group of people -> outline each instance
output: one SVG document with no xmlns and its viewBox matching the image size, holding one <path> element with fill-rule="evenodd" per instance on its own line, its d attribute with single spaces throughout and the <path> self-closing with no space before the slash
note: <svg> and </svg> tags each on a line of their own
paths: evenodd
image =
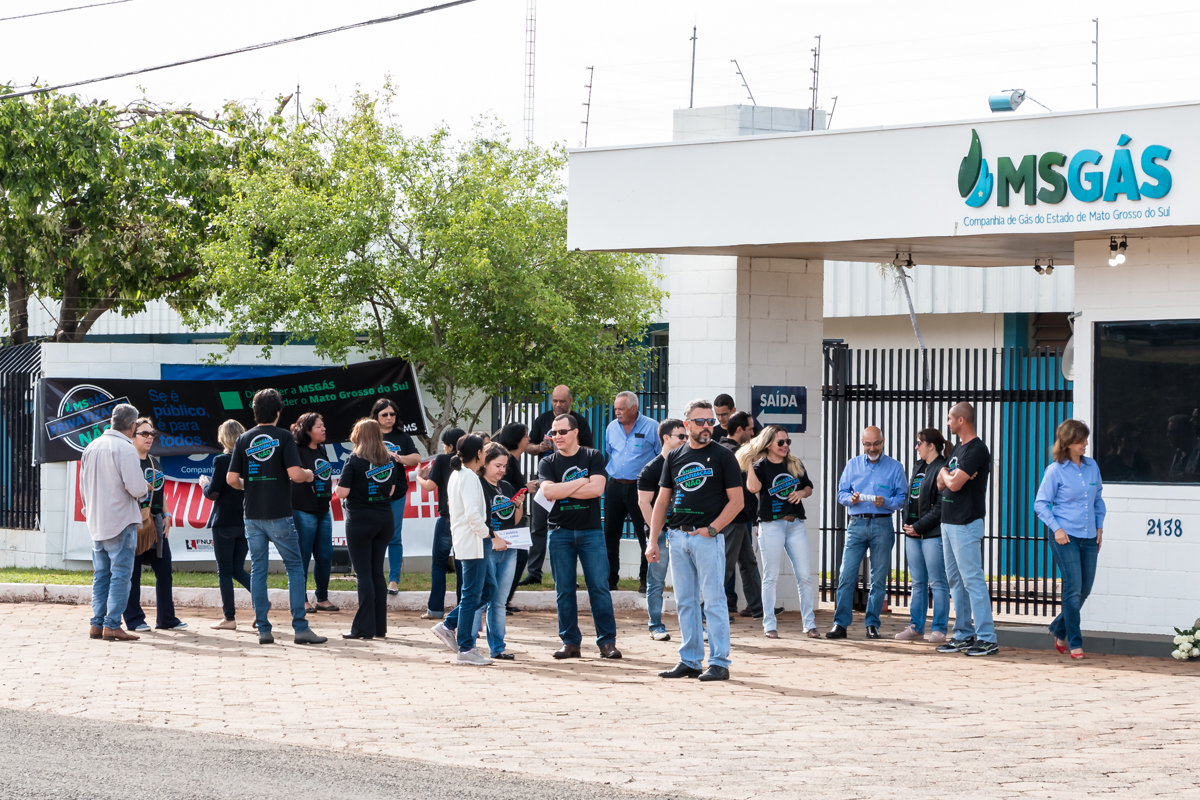
<svg viewBox="0 0 1200 800">
<path fill-rule="evenodd" d="M 795 574 L 805 635 L 818 639 L 804 505 L 815 487 L 783 427 L 761 429 L 725 395 L 689 403 L 681 418 L 657 422 L 640 413 L 636 394 L 624 391 L 614 399 L 614 418 L 605 431 L 608 459 L 600 455 L 567 387 L 561 385 L 531 428 L 512 422 L 492 437 L 455 428 L 442 433 L 442 452 L 415 472 L 416 481 L 438 496 L 427 619 L 437 620 L 432 632 L 467 666 L 514 658 L 505 645 L 505 624 L 516 585 L 540 583 L 547 554 L 555 586 L 561 659 L 580 658 L 582 642 L 576 598 L 577 574 L 582 571 L 601 658 L 620 659 L 611 592 L 618 583 L 623 525 L 631 520 L 643 553 L 639 590 L 646 594 L 649 635 L 658 642 L 671 640 L 661 615 L 668 568 L 672 577 L 681 639 L 678 664 L 662 678 L 729 679 L 731 615 L 737 611 L 734 575 L 739 566 L 748 606 L 740 614 L 761 618 L 765 637 L 777 639 L 778 582 L 785 553 Z M 328 598 L 332 551 L 330 502 L 335 493 L 345 507 L 347 549 L 358 580 L 358 608 L 346 639 L 370 639 L 387 635 L 386 596 L 398 590 L 407 471 L 421 459 L 400 426 L 394 402 L 383 398 L 351 431 L 352 450 L 335 485 L 332 465 L 324 458 L 325 426 L 320 414 L 304 413 L 289 430 L 279 426 L 283 398 L 268 388 L 253 397 L 254 429 L 227 420 L 218 431 L 223 449 L 203 490 L 214 503 L 212 527 L 224 616 L 213 628 L 236 629 L 233 581 L 249 589 L 260 643 L 274 642 L 267 595 L 268 546 L 273 543 L 286 571 L 295 642 L 326 642 L 308 626 L 307 613 L 339 610 Z M 836 495 L 849 514 L 833 627 L 825 638 L 846 638 L 861 561 L 870 554 L 870 590 L 864 622 L 868 638 L 877 638 L 895 532 L 894 513 L 900 512 L 912 585 L 911 624 L 895 638 L 909 641 L 923 637 L 929 593 L 934 597 L 930 639 L 941 651 L 991 656 L 997 649 L 981 547 L 991 453 L 975 433 L 973 407 L 963 402 L 951 408 L 947 425 L 959 441 L 951 453 L 936 427 L 920 431 L 912 477 L 883 452 L 883 433 L 874 425 L 863 432 L 863 454 L 845 464 Z M 155 428 L 131 406 L 118 405 L 109 428 L 84 451 L 80 483 L 95 559 L 91 637 L 126 641 L 148 626 L 131 586 L 144 563 L 158 575 L 157 628 L 182 629 L 171 602 L 169 520 L 162 510 L 162 471 L 149 455 Z M 1074 419 L 1063 424 L 1037 500 L 1037 514 L 1055 534 L 1051 549 L 1063 575 L 1063 611 L 1051 626 L 1059 650 L 1082 658 L 1079 609 L 1091 588 L 1105 515 L 1098 468 L 1085 456 L 1088 428 Z M 528 551 L 511 546 L 512 532 L 523 522 L 526 492 L 540 494 L 532 509 Z M 447 563 L 453 554 L 458 603 L 445 613 Z M 519 466 L 522 454 L 537 455 L 537 477 L 526 481 Z M 315 603 L 308 602 L 309 563 L 314 563 Z M 950 596 L 957 609 L 953 634 L 947 639 Z M 486 619 L 488 657 L 476 645 Z"/>
</svg>

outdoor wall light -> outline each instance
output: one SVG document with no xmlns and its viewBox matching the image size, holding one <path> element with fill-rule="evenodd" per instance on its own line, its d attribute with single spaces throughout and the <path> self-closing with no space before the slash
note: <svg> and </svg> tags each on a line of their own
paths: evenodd
<svg viewBox="0 0 1200 800">
<path fill-rule="evenodd" d="M 1024 100 L 1028 99 L 1049 111 L 1052 111 L 1046 106 L 1030 96 L 1022 89 L 1006 90 L 999 94 L 988 96 L 989 107 L 992 112 L 1013 112 L 1022 104 Z"/>
<path fill-rule="evenodd" d="M 1125 252 L 1127 248 L 1127 243 L 1126 236 L 1121 236 L 1121 242 L 1118 244 L 1116 236 L 1110 236 L 1110 257 L 1107 264 L 1111 267 L 1115 267 L 1126 262 Z"/>
<path fill-rule="evenodd" d="M 911 269 L 915 266 L 910 253 L 901 254 L 897 252 L 891 264 L 897 268 L 906 268 Z"/>
<path fill-rule="evenodd" d="M 1039 274 L 1043 274 L 1048 276 L 1053 274 L 1054 267 L 1053 264 L 1053 259 L 1046 259 L 1044 266 L 1042 263 L 1042 259 L 1035 259 L 1033 269 Z"/>
</svg>

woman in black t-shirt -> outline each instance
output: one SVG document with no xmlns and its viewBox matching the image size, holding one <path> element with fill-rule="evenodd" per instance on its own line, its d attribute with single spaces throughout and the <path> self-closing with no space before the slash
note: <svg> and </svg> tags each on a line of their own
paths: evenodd
<svg viewBox="0 0 1200 800">
<path fill-rule="evenodd" d="M 382 398 L 373 405 L 370 418 L 379 424 L 385 445 L 392 459 L 399 467 L 395 493 L 391 499 L 394 522 L 393 535 L 388 545 L 387 554 L 389 569 L 389 582 L 386 592 L 391 595 L 398 594 L 403 555 L 402 532 L 408 488 L 407 468 L 418 464 L 421 460 L 412 438 L 403 429 L 403 423 L 400 419 L 398 405 L 390 399 Z"/>
<path fill-rule="evenodd" d="M 775 614 L 777 587 L 783 552 L 787 553 L 795 575 L 805 631 L 810 638 L 820 638 L 815 623 L 813 590 L 810 571 L 810 561 L 804 509 L 801 501 L 813 493 L 813 485 L 802 462 L 790 452 L 791 438 L 781 426 L 769 425 L 750 442 L 740 448 L 737 454 L 739 463 L 747 475 L 747 490 L 758 495 L 759 541 L 763 564 L 762 580 L 763 626 L 767 638 L 778 638 Z"/>
<path fill-rule="evenodd" d="M 527 427 L 524 423 L 516 422 L 505 425 L 497 435 L 496 442 L 504 446 L 509 454 L 504 478 L 517 492 L 524 488 L 529 494 L 536 493 L 539 481 L 526 481 L 520 467 L 520 459 L 530 441 Z M 528 561 L 529 550 L 517 550 L 515 576 L 522 576 Z M 513 606 L 512 601 L 518 583 L 514 580 L 508 594 L 506 607 L 508 613 L 519 613 L 520 609 Z"/>
<path fill-rule="evenodd" d="M 233 581 L 237 580 L 249 593 L 250 589 L 250 575 L 245 568 L 248 549 L 244 523 L 244 491 L 230 487 L 226 479 L 236 442 L 245 431 L 241 423 L 233 419 L 223 421 L 218 430 L 218 441 L 225 451 L 215 457 L 213 463 L 213 475 L 199 478 L 205 497 L 214 503 L 209 521 L 212 531 L 212 538 L 224 619 L 209 627 L 219 630 L 235 630 L 237 626 L 235 616 L 235 599 Z"/>
<path fill-rule="evenodd" d="M 491 657 L 509 661 L 514 657 L 505 651 L 507 602 L 517 569 L 518 550 L 512 547 L 501 550 L 491 547 L 486 552 L 488 578 L 493 590 L 491 597 L 483 597 L 484 609 L 487 613 L 487 639 Z M 483 493 L 489 513 L 488 522 L 494 534 L 518 527 L 523 517 L 520 497 L 514 502 L 515 491 L 512 484 L 503 479 L 511 459 L 509 450 L 496 441 L 485 446 L 483 453 L 484 464 L 481 472 Z"/>
<path fill-rule="evenodd" d="M 385 446 L 379 424 L 369 418 L 356 423 L 350 437 L 355 449 L 345 463 L 335 492 L 345 507 L 347 549 L 357 577 L 358 607 L 349 633 L 342 635 L 347 639 L 368 639 L 386 636 L 386 615 L 387 597 L 383 566 L 384 556 L 394 528 L 391 503 L 402 467 L 393 460 Z"/>
<path fill-rule="evenodd" d="M 927 428 L 918 433 L 916 445 L 917 457 L 910 480 L 910 486 L 903 517 L 907 567 L 912 582 L 910 600 L 910 625 L 896 636 L 901 641 L 920 640 L 924 635 L 929 593 L 933 594 L 933 615 L 928 642 L 945 643 L 948 627 L 950 598 L 941 535 L 941 500 L 937 485 L 937 476 L 946 463 L 944 456 L 947 442 L 938 428 Z"/>
<path fill-rule="evenodd" d="M 305 601 L 306 611 L 324 611 L 333 612 L 341 610 L 327 598 L 332 564 L 332 515 L 331 508 L 333 469 L 323 448 L 326 438 L 325 424 L 322 416 L 314 411 L 302 415 L 291 428 L 298 450 L 302 466 L 313 473 L 313 481 L 291 484 L 293 517 L 298 535 L 300 555 L 307 581 L 310 558 L 315 562 L 313 570 L 316 587 L 316 607 Z"/>
<path fill-rule="evenodd" d="M 124 614 L 126 628 L 131 631 L 150 631 L 140 602 L 142 565 L 150 565 L 155 572 L 156 606 L 156 629 L 182 630 L 188 626 L 175 615 L 172 590 L 172 561 L 168 535 L 172 517 L 164 512 L 163 500 L 165 479 L 160 461 L 148 455 L 157 433 L 151 419 L 143 417 L 136 421 L 134 442 L 141 458 L 141 465 L 146 480 L 153 488 L 152 493 L 140 501 L 140 507 L 148 508 L 158 533 L 161 550 L 155 544 L 139 555 L 135 555 L 129 599 Z"/>
</svg>

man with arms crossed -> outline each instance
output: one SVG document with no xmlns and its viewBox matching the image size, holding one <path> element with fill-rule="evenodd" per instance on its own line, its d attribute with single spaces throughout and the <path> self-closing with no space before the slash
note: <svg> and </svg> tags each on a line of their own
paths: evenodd
<svg viewBox="0 0 1200 800">
<path fill-rule="evenodd" d="M 986 510 L 986 486 L 991 464 L 990 451 L 978 437 L 975 428 L 975 410 L 969 403 L 961 402 L 952 407 L 947 415 L 950 432 L 960 438 L 948 463 L 938 474 L 938 487 L 941 491 L 943 547 L 955 616 L 952 638 L 936 649 L 941 653 L 964 652 L 969 656 L 989 656 L 999 652 L 993 620 L 990 595 L 983 568 L 981 543 L 984 535 L 983 521 Z"/>
<path fill-rule="evenodd" d="M 659 486 L 666 457 L 672 451 L 680 446 L 687 438 L 683 421 L 676 419 L 667 419 L 658 425 L 657 431 L 661 452 L 642 469 L 637 482 L 639 505 L 644 520 L 652 520 L 652 507 L 659 492 Z M 651 638 L 657 641 L 670 641 L 670 636 L 662 622 L 662 608 L 666 574 L 669 567 L 669 552 L 665 532 L 660 534 L 658 541 L 659 559 L 658 563 L 648 565 L 646 599 L 649 619 L 648 624 Z"/>
<path fill-rule="evenodd" d="M 698 678 L 704 682 L 729 679 L 730 627 L 724 604 L 725 549 L 718 532 L 730 524 L 744 506 L 740 465 L 731 451 L 710 441 L 716 423 L 710 402 L 696 399 L 686 407 L 684 417 L 689 439 L 666 457 L 652 519 L 646 555 L 649 564 L 660 562 L 659 537 L 666 526 L 681 634 L 680 661 L 672 670 L 659 673 L 662 678 Z M 704 651 L 704 633 L 701 604 L 701 595 L 708 605 L 709 668 L 701 673 Z"/>
<path fill-rule="evenodd" d="M 615 396 L 614 403 L 614 418 L 606 428 L 605 436 L 609 458 L 606 468 L 607 480 L 604 501 L 604 531 L 610 566 L 609 588 L 614 591 L 618 586 L 620 559 L 620 548 L 625 520 L 630 518 L 642 551 L 646 544 L 645 524 L 638 500 L 637 480 L 642 470 L 658 453 L 656 438 L 658 425 L 654 420 L 640 413 L 637 394 L 625 390 Z M 645 593 L 647 584 L 647 564 L 642 556 L 639 571 L 639 591 Z"/>
<path fill-rule="evenodd" d="M 235 444 L 226 478 L 230 488 L 244 490 L 245 530 L 251 558 L 251 594 L 260 644 L 274 643 L 268 616 L 269 607 L 267 584 L 269 542 L 274 544 L 288 575 L 290 609 L 293 617 L 294 641 L 298 644 L 320 644 L 327 640 L 311 630 L 305 617 L 306 583 L 292 511 L 290 480 L 299 483 L 314 481 L 313 472 L 303 467 L 295 441 L 290 431 L 277 426 L 283 406 L 281 395 L 275 389 L 264 389 L 255 394 L 252 403 L 256 426 L 240 436 Z"/>
<path fill-rule="evenodd" d="M 79 488 L 83 503 L 83 512 L 93 544 L 94 574 L 92 596 L 93 613 L 89 633 L 90 638 L 111 641 L 135 640 L 140 637 L 120 629 L 120 620 L 128 602 L 137 540 L 137 529 L 141 522 L 139 501 L 151 491 L 140 465 L 140 457 L 132 440 L 138 416 L 138 410 L 130 404 L 119 404 L 113 410 L 109 428 L 89 443 L 82 456 L 79 478 Z"/>
</svg>

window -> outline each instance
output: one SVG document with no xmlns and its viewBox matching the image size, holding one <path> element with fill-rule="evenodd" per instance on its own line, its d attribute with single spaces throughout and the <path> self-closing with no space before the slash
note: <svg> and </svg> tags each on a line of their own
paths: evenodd
<svg viewBox="0 0 1200 800">
<path fill-rule="evenodd" d="M 1105 482 L 1140 483 L 1200 483 L 1200 319 L 1145 322 L 1100 323 L 1095 327 L 1095 425 L 1093 445 Z"/>
</svg>

